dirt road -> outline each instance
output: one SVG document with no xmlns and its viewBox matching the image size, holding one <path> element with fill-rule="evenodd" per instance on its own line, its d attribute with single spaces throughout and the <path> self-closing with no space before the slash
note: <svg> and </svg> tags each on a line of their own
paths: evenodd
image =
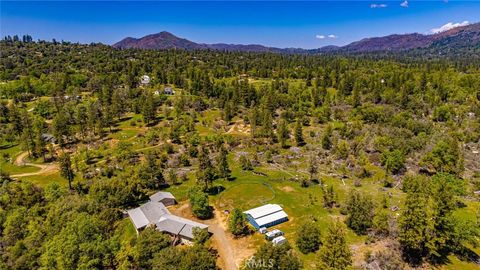
<svg viewBox="0 0 480 270">
<path fill-rule="evenodd" d="M 39 164 L 29 163 L 25 161 L 25 158 L 28 154 L 28 152 L 24 152 L 22 153 L 16 157 L 14 164 L 18 166 L 31 166 L 35 167 L 40 168 L 40 170 L 36 172 L 19 174 L 12 175 L 9 177 L 16 178 L 30 176 L 46 174 L 51 173 L 58 171 L 58 165 L 53 163 L 49 164 Z"/>
<path fill-rule="evenodd" d="M 235 255 L 234 248 L 232 244 L 233 240 L 231 236 L 227 234 L 224 222 L 221 218 L 219 212 L 215 210 L 215 217 L 209 220 L 199 220 L 192 216 L 190 212 L 188 203 L 186 203 L 175 209 L 171 209 L 174 214 L 187 218 L 196 220 L 199 222 L 209 225 L 209 231 L 213 234 L 212 238 L 214 245 L 217 250 L 219 254 L 222 265 L 222 269 L 227 270 L 234 270 L 238 269 L 237 263 L 239 264 L 243 258 L 236 258 Z"/>
</svg>

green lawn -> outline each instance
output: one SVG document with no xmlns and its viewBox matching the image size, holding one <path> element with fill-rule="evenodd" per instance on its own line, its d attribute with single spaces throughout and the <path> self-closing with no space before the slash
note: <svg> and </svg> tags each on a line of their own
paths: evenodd
<svg viewBox="0 0 480 270">
<path fill-rule="evenodd" d="M 13 163 L 15 159 L 22 151 L 20 145 L 4 145 L 0 147 L 0 169 L 12 175 L 15 174 L 28 173 L 35 172 L 41 169 L 31 166 L 18 166 L 13 164 Z M 6 161 L 3 156 L 5 155 L 3 154 L 8 154 L 10 160 Z"/>
<path fill-rule="evenodd" d="M 36 167 L 27 165 L 25 166 L 18 166 L 8 162 L 0 162 L 0 169 L 5 172 L 9 173 L 11 175 L 19 174 L 36 172 L 40 170 L 41 169 Z"/>
<path fill-rule="evenodd" d="M 55 172 L 56 173 L 41 175 L 30 176 L 19 178 L 22 180 L 27 180 L 42 187 L 44 187 L 53 182 L 56 182 L 63 186 L 67 186 L 68 184 L 67 180 L 61 177 L 59 173 Z"/>
</svg>

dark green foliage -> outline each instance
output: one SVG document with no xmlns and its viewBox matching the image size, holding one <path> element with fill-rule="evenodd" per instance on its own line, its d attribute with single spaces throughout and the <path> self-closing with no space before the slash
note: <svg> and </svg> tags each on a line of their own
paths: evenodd
<svg viewBox="0 0 480 270">
<path fill-rule="evenodd" d="M 60 172 L 61 176 L 65 178 L 68 182 L 70 190 L 71 188 L 72 190 L 72 182 L 75 176 L 72 166 L 71 162 L 70 155 L 66 153 L 64 153 L 59 157 L 60 165 Z"/>
<path fill-rule="evenodd" d="M 352 254 L 346 241 L 346 234 L 344 226 L 341 222 L 337 220 L 328 226 L 328 230 L 322 242 L 322 246 L 318 253 L 318 258 L 317 269 L 336 270 L 343 270 L 347 269 L 351 266 L 352 262 Z"/>
<path fill-rule="evenodd" d="M 197 245 L 203 245 L 206 243 L 210 236 L 209 232 L 205 229 L 201 229 L 197 227 L 194 227 L 192 231 L 193 237 L 194 235 L 193 242 Z"/>
<path fill-rule="evenodd" d="M 423 177 L 413 177 L 409 178 L 405 189 L 407 193 L 404 212 L 400 220 L 400 230 L 399 239 L 406 257 L 410 262 L 419 263 L 425 257 L 433 261 L 441 261 L 451 252 L 462 248 L 463 244 L 469 243 L 479 235 L 478 227 L 469 222 L 461 221 L 456 218 L 453 213 L 458 207 L 456 200 L 458 185 L 452 176 L 444 174 L 439 174 L 430 179 Z"/>
<path fill-rule="evenodd" d="M 433 113 L 433 119 L 438 122 L 445 122 L 449 120 L 452 116 L 452 110 L 450 106 L 448 105 L 444 105 L 436 107 Z"/>
<path fill-rule="evenodd" d="M 187 249 L 182 249 L 171 247 L 166 248 L 157 253 L 154 258 L 151 262 L 152 268 L 150 269 L 161 270 L 215 270 L 219 268 L 216 265 L 216 258 L 207 248 L 200 245 L 196 245 Z"/>
<path fill-rule="evenodd" d="M 277 126 L 277 134 L 278 140 L 282 148 L 286 148 L 288 146 L 287 141 L 289 139 L 290 135 L 287 125 L 287 122 L 283 119 L 282 118 Z"/>
<path fill-rule="evenodd" d="M 188 195 L 193 214 L 197 217 L 201 219 L 206 219 L 211 217 L 213 213 L 212 208 L 209 204 L 209 202 L 208 195 L 204 193 L 201 189 L 194 187 L 189 190 Z"/>
<path fill-rule="evenodd" d="M 391 151 L 388 151 L 382 154 L 382 165 L 385 167 L 386 171 L 391 173 L 396 174 L 400 172 L 404 169 L 405 165 L 405 157 L 401 150 L 395 150 Z"/>
<path fill-rule="evenodd" d="M 228 160 L 228 153 L 225 147 L 223 145 L 220 147 L 220 151 L 218 156 L 217 165 L 218 176 L 221 178 L 226 178 L 230 176 L 231 171 L 229 167 Z"/>
<path fill-rule="evenodd" d="M 303 146 L 305 143 L 303 136 L 303 132 L 302 125 L 301 121 L 298 118 L 295 125 L 294 135 L 295 141 L 297 146 Z"/>
<path fill-rule="evenodd" d="M 374 204 L 372 200 L 369 196 L 361 194 L 360 192 L 354 190 L 350 194 L 345 206 L 348 216 L 346 222 L 347 226 L 353 230 L 358 234 L 365 234 L 372 225 L 372 221 L 374 216 Z"/>
<path fill-rule="evenodd" d="M 199 162 L 197 174 L 197 182 L 203 186 L 204 191 L 207 191 L 216 177 L 216 173 L 217 173 L 214 167 L 210 158 L 209 152 L 206 146 L 201 144 L 198 156 L 198 162 Z"/>
<path fill-rule="evenodd" d="M 287 146 L 304 144 L 303 129 L 307 129 L 309 146 L 302 147 L 299 156 L 312 156 L 308 164 L 284 164 L 302 172 L 306 168 L 311 178 L 301 177 L 302 184 L 315 193 L 314 178 L 332 165 L 333 173 L 370 179 L 376 177 L 374 168 L 380 161 L 389 174 L 401 174 L 407 166 L 414 170 L 419 163 L 421 172 L 435 176 L 413 181 L 409 176 L 398 179 L 407 195 L 398 220 L 383 203 L 374 213 L 372 204 L 362 196 L 353 196 L 345 209 L 349 226 L 360 234 L 372 228 L 376 236 L 384 236 L 400 241 L 406 259 L 424 258 L 441 263 L 451 253 L 468 254 L 467 245 L 477 245 L 480 232 L 474 218 L 464 218 L 463 211 L 471 209 L 471 200 L 462 197 L 479 185 L 468 179 L 476 161 L 471 154 L 479 137 L 479 61 L 469 56 L 465 59 L 455 58 L 431 61 L 418 54 L 413 58 L 389 54 L 345 56 L 167 50 L 117 50 L 101 44 L 82 45 L 65 42 L 35 42 L 28 36 L 0 40 L 0 98 L 0 147 L 10 153 L 2 156 L 5 162 L 12 162 L 16 154 L 9 152 L 9 147 L 19 145 L 37 163 L 39 157 L 55 161 L 56 153 L 71 153 L 71 161 L 61 156 L 59 162 L 62 174 L 78 192 L 70 192 L 59 185 L 49 185 L 44 190 L 24 181 L 12 181 L 6 172 L 10 165 L 1 168 L 0 205 L 1 269 L 215 269 L 215 253 L 208 248 L 207 234 L 200 234 L 193 248 L 166 247 L 163 236 L 154 235 L 143 240 L 126 241 L 121 211 L 136 206 L 165 184 L 164 173 L 173 185 L 178 172 L 191 165 L 192 174 L 178 173 L 184 180 L 196 176 L 200 187 L 189 194 L 192 210 L 199 217 L 206 218 L 212 215 L 207 194 L 217 177 L 229 178 L 232 164 L 228 164 L 227 151 L 250 153 L 238 159 L 243 170 L 251 170 L 265 161 L 272 163 L 275 155 L 285 156 Z M 342 230 L 337 228 L 325 238 L 327 243 L 319 253 L 322 269 L 342 269 L 351 263 Z M 266 245 L 257 254 L 266 260 L 276 258 L 272 269 L 298 269 L 301 265 L 290 248 Z M 225 144 L 220 147 L 217 135 L 226 131 L 225 121 L 249 128 L 251 136 L 225 135 Z M 398 255 L 387 253 L 371 255 L 381 268 L 400 267 Z M 322 192 L 324 206 L 330 209 L 339 204 L 336 194 L 330 183 Z M 170 96 L 152 94 L 166 85 L 174 87 L 178 94 Z M 53 134 L 61 149 L 57 149 L 41 138 L 44 133 Z M 152 78 L 152 84 L 139 86 L 139 78 L 146 73 Z M 160 146 L 161 153 L 149 153 L 140 148 Z M 131 139 L 123 135 L 134 130 L 139 131 Z M 463 155 L 469 172 L 463 174 Z M 310 196 L 310 205 L 315 207 L 316 197 Z M 139 259 L 140 248 L 148 258 Z M 396 220 L 400 234 L 397 240 L 395 227 Z M 393 178 L 386 176 L 385 183 L 390 185 Z M 457 211 L 463 203 L 469 207 Z M 309 240 L 299 245 L 316 243 Z"/>
<path fill-rule="evenodd" d="M 328 126 L 325 131 L 321 138 L 321 142 L 322 148 L 326 150 L 330 150 L 332 147 L 332 142 L 331 138 L 332 134 L 333 131 L 331 126 Z"/>
<path fill-rule="evenodd" d="M 138 173 L 139 177 L 142 181 L 143 185 L 141 186 L 148 188 L 154 189 L 158 189 L 165 184 L 165 180 L 163 174 L 163 170 L 160 163 L 157 160 L 157 155 L 152 152 L 148 152 L 145 156 L 145 160 L 139 169 Z"/>
<path fill-rule="evenodd" d="M 324 207 L 329 208 L 333 208 L 337 202 L 337 196 L 334 190 L 332 185 L 327 186 L 329 187 L 323 189 L 323 203 Z"/>
<path fill-rule="evenodd" d="M 237 236 L 243 235 L 243 234 L 247 233 L 248 228 L 247 225 L 247 221 L 245 215 L 240 209 L 236 208 L 231 212 L 228 224 L 230 232 L 234 235 Z"/>
<path fill-rule="evenodd" d="M 463 158 L 460 151 L 459 147 L 458 142 L 453 139 L 446 139 L 440 141 L 434 146 L 432 150 L 425 155 L 421 160 L 420 165 L 427 167 L 428 170 L 435 172 L 441 172 L 453 174 L 458 176 L 462 173 L 464 169 L 463 164 Z"/>
<path fill-rule="evenodd" d="M 255 254 L 251 257 L 244 261 L 243 266 L 245 269 L 252 270 L 282 269 L 295 270 L 302 269 L 302 264 L 298 257 L 295 254 L 293 250 L 287 242 L 283 244 L 275 247 L 272 243 L 268 242 L 258 248 Z"/>
<path fill-rule="evenodd" d="M 40 259 L 43 266 L 50 269 L 67 269 L 90 268 L 101 268 L 108 265 L 108 255 L 111 251 L 111 247 L 108 242 L 102 239 L 101 232 L 102 228 L 97 220 L 86 214 L 80 214 L 77 218 L 66 224 L 66 226 L 46 244 L 46 249 Z"/>
<path fill-rule="evenodd" d="M 135 249 L 134 253 L 135 259 L 138 263 L 139 267 L 144 268 L 152 268 L 152 260 L 157 253 L 163 249 L 167 248 L 171 245 L 171 241 L 169 236 L 152 228 L 146 228 L 140 233 L 136 241 Z"/>
<path fill-rule="evenodd" d="M 240 165 L 243 171 L 244 170 L 253 170 L 253 166 L 252 163 L 249 158 L 245 155 L 241 155 L 239 159 Z"/>
<path fill-rule="evenodd" d="M 312 221 L 306 221 L 300 225 L 297 229 L 296 237 L 296 244 L 298 248 L 301 252 L 305 254 L 317 251 L 320 247 L 321 243 L 321 236 L 320 231 L 317 224 Z"/>
</svg>

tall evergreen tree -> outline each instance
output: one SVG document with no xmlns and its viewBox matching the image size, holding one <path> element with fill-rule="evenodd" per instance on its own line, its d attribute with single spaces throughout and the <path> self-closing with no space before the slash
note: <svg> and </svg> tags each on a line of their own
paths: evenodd
<svg viewBox="0 0 480 270">
<path fill-rule="evenodd" d="M 287 122 L 283 119 L 281 119 L 277 127 L 277 134 L 278 140 L 282 148 L 286 148 L 288 144 L 287 143 L 288 138 L 289 140 L 290 134 L 289 136 L 289 131 L 287 126 Z"/>
<path fill-rule="evenodd" d="M 221 145 L 220 149 L 217 162 L 217 166 L 218 176 L 222 178 L 226 178 L 229 177 L 231 171 L 229 167 L 228 160 L 228 153 L 225 147 L 226 146 Z"/>
<path fill-rule="evenodd" d="M 352 262 L 352 254 L 348 245 L 346 241 L 346 234 L 344 226 L 341 222 L 337 220 L 330 225 L 326 235 L 322 242 L 322 246 L 319 251 L 318 258 L 317 269 L 328 270 L 346 270 L 351 266 Z"/>
<path fill-rule="evenodd" d="M 74 172 L 72 168 L 71 157 L 70 159 L 70 154 L 66 153 L 64 153 L 59 157 L 60 167 L 60 172 L 61 176 L 67 180 L 68 180 L 69 188 L 71 191 L 72 187 L 72 182 L 74 178 Z"/>
<path fill-rule="evenodd" d="M 216 176 L 216 172 L 214 167 L 213 167 L 207 147 L 205 145 L 201 145 L 200 148 L 198 156 L 198 160 L 199 164 L 197 174 L 197 180 L 202 186 L 203 184 L 203 191 L 207 191 L 212 183 Z"/>
<path fill-rule="evenodd" d="M 302 124 L 300 120 L 301 119 L 297 119 L 294 132 L 295 141 L 297 146 L 303 146 L 305 143 L 303 136 L 303 133 Z"/>
<path fill-rule="evenodd" d="M 372 225 L 372 221 L 374 216 L 374 204 L 372 200 L 369 196 L 364 195 L 357 191 L 353 190 L 350 194 L 346 204 L 346 210 L 348 214 L 346 221 L 346 224 L 358 234 L 365 234 Z"/>
</svg>

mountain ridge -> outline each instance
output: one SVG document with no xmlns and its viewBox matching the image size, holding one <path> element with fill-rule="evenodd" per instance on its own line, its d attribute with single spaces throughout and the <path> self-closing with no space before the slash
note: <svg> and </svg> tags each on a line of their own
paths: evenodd
<svg viewBox="0 0 480 270">
<path fill-rule="evenodd" d="M 152 34 L 139 38 L 127 37 L 112 45 L 114 48 L 125 49 L 171 49 L 200 50 L 205 49 L 225 51 L 260 52 L 291 53 L 328 53 L 332 52 L 347 53 L 358 53 L 382 51 L 403 51 L 421 48 L 427 48 L 431 46 L 439 46 L 445 49 L 453 49 L 456 47 L 471 47 L 476 48 L 480 46 L 480 23 L 476 23 L 454 28 L 443 32 L 432 34 L 422 34 L 418 33 L 402 34 L 395 34 L 379 37 L 371 37 L 362 39 L 343 46 L 338 46 L 330 45 L 314 49 L 292 48 L 282 48 L 270 47 L 259 44 L 239 44 L 217 43 L 210 44 L 202 43 L 197 43 L 184 38 L 178 37 L 168 31 L 163 31 L 156 34 Z"/>
</svg>

